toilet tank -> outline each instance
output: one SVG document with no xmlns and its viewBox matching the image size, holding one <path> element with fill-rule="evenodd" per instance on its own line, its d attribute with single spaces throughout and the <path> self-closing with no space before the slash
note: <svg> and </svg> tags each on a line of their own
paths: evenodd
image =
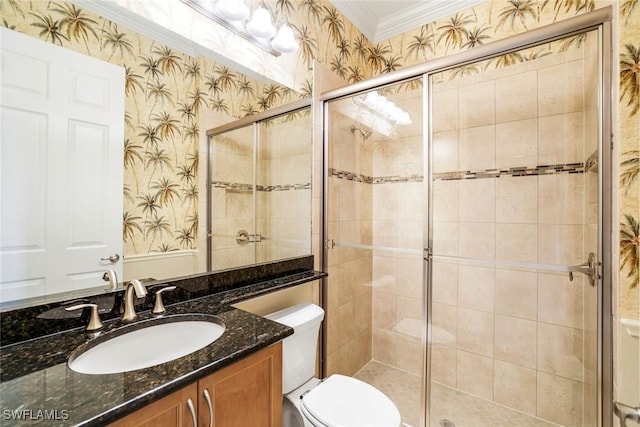
<svg viewBox="0 0 640 427">
<path fill-rule="evenodd" d="M 315 376 L 317 345 L 320 326 L 324 316 L 324 310 L 319 306 L 308 303 L 303 303 L 263 316 L 269 319 L 288 326 L 294 329 L 294 334 L 283 340 L 283 394 L 287 394 Z"/>
</svg>

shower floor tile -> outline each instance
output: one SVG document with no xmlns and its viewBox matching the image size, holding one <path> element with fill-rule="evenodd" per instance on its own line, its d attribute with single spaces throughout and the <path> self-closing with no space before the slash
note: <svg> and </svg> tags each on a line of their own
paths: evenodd
<svg viewBox="0 0 640 427">
<path fill-rule="evenodd" d="M 432 383 L 431 392 L 431 420 L 430 427 L 441 427 L 440 421 L 445 419 L 455 423 L 455 427 L 553 427 L 557 425 L 510 409 L 496 404 L 458 391 L 449 387 L 436 383 Z M 420 377 L 408 373 L 372 360 L 358 372 L 355 377 L 372 385 L 379 389 L 384 393 L 395 403 L 399 410 L 404 424 L 409 427 L 419 426 L 420 412 Z"/>
</svg>

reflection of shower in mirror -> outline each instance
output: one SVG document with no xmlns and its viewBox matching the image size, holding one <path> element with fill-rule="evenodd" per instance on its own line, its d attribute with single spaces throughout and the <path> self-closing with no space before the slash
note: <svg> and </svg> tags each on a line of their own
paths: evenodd
<svg viewBox="0 0 640 427">
<path fill-rule="evenodd" d="M 361 128 L 359 128 L 354 125 L 352 125 L 350 129 L 351 131 L 351 133 L 356 133 L 357 130 L 365 141 L 371 136 L 372 132 L 371 130 L 364 130 Z"/>
</svg>

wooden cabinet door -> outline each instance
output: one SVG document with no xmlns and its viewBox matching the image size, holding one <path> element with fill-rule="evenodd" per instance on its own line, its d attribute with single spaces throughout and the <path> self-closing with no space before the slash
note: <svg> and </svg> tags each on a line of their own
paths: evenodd
<svg viewBox="0 0 640 427">
<path fill-rule="evenodd" d="M 194 383 L 172 394 L 150 404 L 124 417 L 110 425 L 112 427 L 195 427 L 192 414 L 188 404 L 190 400 L 193 406 L 194 414 L 197 414 L 197 384 Z"/>
<path fill-rule="evenodd" d="M 199 425 L 205 427 L 209 426 L 222 427 L 280 427 L 282 414 L 282 346 L 279 342 L 248 357 L 203 379 L 198 382 L 199 403 Z M 215 422 L 211 423 L 210 415 Z M 207 400 L 207 394 L 211 405 Z"/>
</svg>

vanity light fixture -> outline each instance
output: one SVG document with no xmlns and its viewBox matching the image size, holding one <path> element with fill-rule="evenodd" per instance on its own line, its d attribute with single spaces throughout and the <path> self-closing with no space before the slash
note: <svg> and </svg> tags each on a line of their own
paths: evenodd
<svg viewBox="0 0 640 427">
<path fill-rule="evenodd" d="M 241 22 L 245 20 L 249 17 L 250 13 L 249 9 L 242 0 L 218 0 L 215 4 L 215 9 L 220 15 L 224 19 L 231 22 Z"/>
<path fill-rule="evenodd" d="M 286 23 L 279 28 L 277 35 L 271 42 L 271 46 L 276 50 L 283 53 L 293 53 L 297 51 L 299 47 L 299 43 L 295 39 L 293 31 L 289 25 Z"/>
<path fill-rule="evenodd" d="M 354 100 L 359 105 L 365 107 L 378 115 L 383 117 L 388 120 L 391 124 L 402 125 L 408 125 L 412 123 L 410 115 L 392 102 L 388 100 L 385 96 L 379 95 L 375 90 L 366 94 L 367 95 L 354 98 Z"/>
<path fill-rule="evenodd" d="M 286 22 L 277 29 L 273 22 L 272 15 L 262 1 L 252 15 L 244 0 L 182 0 L 182 2 L 238 35 L 250 41 L 259 47 L 275 56 L 279 56 L 283 53 L 293 53 L 298 50 L 299 45 L 289 24 Z"/>
<path fill-rule="evenodd" d="M 254 12 L 252 18 L 245 24 L 246 31 L 254 37 L 264 39 L 272 39 L 276 34 L 276 29 L 272 22 L 271 16 L 269 12 L 262 2 L 259 7 Z M 241 2 L 243 0 L 237 0 Z"/>
</svg>

